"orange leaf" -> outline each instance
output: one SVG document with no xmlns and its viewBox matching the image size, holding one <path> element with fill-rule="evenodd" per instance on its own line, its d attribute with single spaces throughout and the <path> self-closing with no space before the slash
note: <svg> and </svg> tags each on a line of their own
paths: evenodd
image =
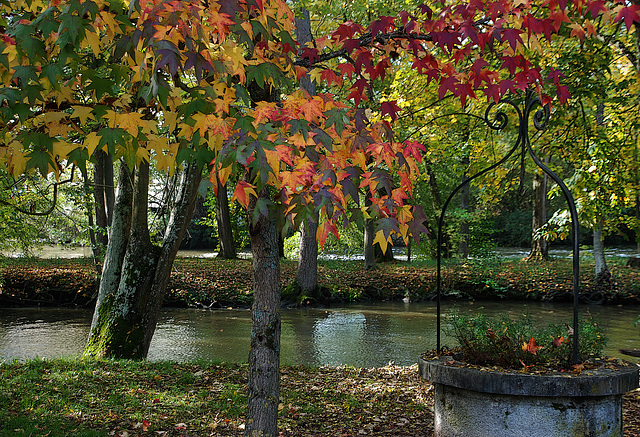
<svg viewBox="0 0 640 437">
<path fill-rule="evenodd" d="M 532 336 L 527 344 L 527 342 L 523 343 L 523 344 L 522 348 L 523 352 L 529 352 L 534 355 L 536 355 L 539 350 L 543 348 L 543 346 L 538 346 L 535 344 L 535 340 Z"/>
<path fill-rule="evenodd" d="M 250 184 L 245 181 L 239 181 L 236 186 L 232 199 L 232 202 L 237 199 L 240 204 L 247 209 L 249 201 L 249 195 L 252 195 L 257 198 L 257 194 L 254 186 Z"/>
<path fill-rule="evenodd" d="M 338 239 L 339 237 L 338 232 L 335 224 L 327 220 L 322 221 L 318 227 L 317 234 L 318 242 L 322 248 L 323 247 L 329 234 L 330 233 L 334 234 Z"/>
<path fill-rule="evenodd" d="M 562 336 L 553 340 L 553 345 L 557 347 L 561 346 L 563 343 L 567 343 L 570 341 Z"/>
</svg>

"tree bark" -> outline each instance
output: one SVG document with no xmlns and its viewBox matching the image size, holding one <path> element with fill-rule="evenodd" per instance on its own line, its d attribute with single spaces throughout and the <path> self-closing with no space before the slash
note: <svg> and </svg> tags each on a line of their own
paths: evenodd
<svg viewBox="0 0 640 437">
<path fill-rule="evenodd" d="M 222 185 L 216 177 L 217 188 L 216 203 L 216 217 L 218 228 L 218 235 L 220 247 L 219 257 L 226 259 L 235 259 L 237 255 L 234 242 L 230 214 L 229 202 L 226 185 Z"/>
<path fill-rule="evenodd" d="M 275 437 L 278 433 L 277 420 L 278 416 L 279 392 L 280 330 L 280 261 L 278 247 L 279 233 L 274 220 L 260 215 L 258 221 L 250 226 L 251 244 L 253 258 L 254 298 L 252 310 L 252 326 L 251 345 L 249 358 L 248 399 L 247 421 L 244 435 L 248 437 Z M 249 204 L 249 217 L 252 217 L 256 202 L 255 197 Z"/>
<path fill-rule="evenodd" d="M 126 358 L 142 359 L 146 357 L 154 331 L 174 259 L 191 217 L 200 179 L 200 167 L 194 163 L 188 165 L 183 173 L 179 191 L 160 247 L 152 245 L 147 224 L 149 171 L 149 164 L 142 163 L 132 175 L 123 161 L 121 169 L 112 225 L 90 333 L 84 355 L 93 357 Z"/>
<path fill-rule="evenodd" d="M 301 237 L 297 273 L 296 278 L 301 292 L 310 297 L 318 297 L 317 267 L 318 251 L 317 236 L 318 223 L 310 219 L 306 219 L 301 226 Z"/>
<path fill-rule="evenodd" d="M 607 264 L 604 249 L 603 235 L 602 235 L 604 224 L 603 219 L 599 218 L 594 226 L 593 233 L 593 250 L 595 265 L 595 278 L 597 284 L 608 283 L 611 279 L 611 274 Z"/>
<path fill-rule="evenodd" d="M 373 219 L 366 219 L 364 227 L 364 270 L 372 270 L 376 268 L 376 261 L 375 252 L 373 244 L 374 238 L 375 238 L 374 233 L 374 223 Z M 371 202 L 367 196 L 365 202 L 365 206 L 370 206 Z"/>
<path fill-rule="evenodd" d="M 547 183 L 547 177 L 542 170 L 538 170 L 534 173 L 533 184 L 533 200 L 532 223 L 532 244 L 530 254 L 524 259 L 527 261 L 543 261 L 548 260 L 548 241 L 543 237 L 538 235 L 539 231 L 546 222 Z M 548 163 L 549 159 L 545 157 L 545 163 Z"/>
<path fill-rule="evenodd" d="M 94 165 L 94 194 L 95 210 L 96 240 L 99 252 L 104 253 L 108 243 L 108 227 L 109 225 L 107 213 L 107 206 L 105 196 L 105 157 L 107 154 L 101 150 L 97 150 L 96 153 L 97 161 Z"/>
</svg>

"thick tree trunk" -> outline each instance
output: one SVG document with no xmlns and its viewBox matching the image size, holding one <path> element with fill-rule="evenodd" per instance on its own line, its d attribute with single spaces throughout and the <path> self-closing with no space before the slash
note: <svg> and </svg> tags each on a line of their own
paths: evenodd
<svg viewBox="0 0 640 437">
<path fill-rule="evenodd" d="M 533 200 L 532 223 L 532 244 L 530 254 L 524 259 L 528 261 L 543 261 L 548 259 L 548 243 L 546 239 L 539 235 L 539 231 L 546 222 L 547 183 L 547 176 L 540 169 L 534 173 L 533 184 Z M 548 163 L 549 159 L 545 157 L 545 163 Z"/>
<path fill-rule="evenodd" d="M 226 185 L 222 185 L 218 179 L 217 181 L 216 210 L 216 217 L 218 229 L 218 235 L 220 247 L 219 257 L 226 259 L 235 259 L 237 255 L 234 242 L 230 214 L 229 202 Z"/>
<path fill-rule="evenodd" d="M 378 263 L 393 262 L 395 259 L 393 253 L 393 246 L 389 244 L 385 252 L 384 253 L 379 245 L 374 245 L 375 260 L 377 264 Z"/>
<path fill-rule="evenodd" d="M 309 219 L 304 221 L 301 227 L 301 236 L 299 256 L 297 271 L 297 281 L 300 288 L 301 292 L 310 297 L 318 297 L 317 267 L 318 251 L 317 237 L 316 239 L 318 225 L 316 221 Z"/>
<path fill-rule="evenodd" d="M 604 224 L 603 219 L 599 219 L 596 223 L 593 230 L 593 252 L 595 264 L 595 275 L 596 283 L 600 284 L 609 282 L 611 279 L 611 274 L 607 264 L 604 249 L 603 235 L 602 234 Z"/>
<path fill-rule="evenodd" d="M 118 358 L 145 358 L 156 326 L 158 315 L 175 256 L 192 214 L 200 178 L 200 168 L 195 164 L 188 165 L 183 174 L 179 192 L 160 248 L 151 244 L 147 223 L 149 170 L 148 164 L 141 164 L 132 177 L 125 164 L 121 162 L 120 182 L 114 210 L 114 216 L 89 338 L 84 356 Z"/>
<path fill-rule="evenodd" d="M 250 227 L 252 253 L 253 257 L 254 299 L 252 310 L 252 331 L 249 361 L 248 400 L 247 421 L 244 435 L 248 437 L 275 437 L 278 433 L 277 423 L 279 399 L 279 370 L 280 348 L 280 260 L 278 250 L 279 233 L 275 221 L 261 215 L 259 221 Z M 256 201 L 253 198 L 249 208 L 249 217 L 252 217 Z"/>
</svg>

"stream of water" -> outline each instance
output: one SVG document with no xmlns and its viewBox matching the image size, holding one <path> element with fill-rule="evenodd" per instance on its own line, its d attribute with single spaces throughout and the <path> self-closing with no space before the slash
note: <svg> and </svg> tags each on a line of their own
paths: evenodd
<svg viewBox="0 0 640 437">
<path fill-rule="evenodd" d="M 393 362 L 400 365 L 415 364 L 420 353 L 436 347 L 436 326 L 435 303 L 382 303 L 369 305 L 355 305 L 323 309 L 288 309 L 282 311 L 282 345 L 281 360 L 283 364 L 332 365 L 347 365 L 359 367 L 378 367 Z M 182 361 L 205 360 L 236 362 L 247 362 L 251 327 L 251 314 L 249 310 L 226 309 L 222 310 L 164 309 L 150 348 L 149 359 Z M 81 354 L 89 330 L 91 312 L 83 310 L 57 309 L 28 309 L 0 309 L 0 359 L 51 358 Z M 640 313 L 640 306 L 582 306 L 581 314 L 591 313 L 596 317 L 609 339 L 606 354 L 620 356 L 617 349 L 640 349 L 640 328 L 633 326 Z M 481 310 L 489 315 L 508 314 L 515 318 L 526 313 L 541 323 L 556 322 L 571 322 L 572 306 L 563 304 L 519 303 L 498 302 L 484 304 L 464 302 L 444 305 L 445 312 L 455 307 L 458 311 L 475 313 Z M 443 344 L 453 346 L 450 339 L 444 334 Z M 640 359 L 629 358 L 640 363 Z"/>
</svg>

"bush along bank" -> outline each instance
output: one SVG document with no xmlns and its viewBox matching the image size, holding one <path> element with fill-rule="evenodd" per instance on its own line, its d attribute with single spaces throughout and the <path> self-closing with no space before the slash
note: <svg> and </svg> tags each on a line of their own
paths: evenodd
<svg viewBox="0 0 640 437">
<path fill-rule="evenodd" d="M 435 270 L 433 262 L 398 262 L 382 264 L 375 270 L 364 271 L 361 261 L 321 261 L 318 267 L 318 275 L 321 292 L 314 297 L 301 296 L 295 289 L 296 262 L 283 260 L 282 265 L 283 302 L 288 305 L 319 305 L 351 302 L 409 300 L 417 302 L 435 299 Z M 443 268 L 443 295 L 444 299 L 487 300 L 507 299 L 532 301 L 561 302 L 572 300 L 572 284 L 571 261 L 562 259 L 546 262 L 500 261 L 454 264 Z M 90 259 L 57 260 L 5 259 L 0 268 L 0 307 L 39 306 L 58 306 L 89 307 L 93 305 L 98 285 L 97 270 Z M 180 258 L 175 262 L 165 301 L 165 306 L 212 308 L 250 306 L 253 292 L 251 260 L 232 260 Z M 601 286 L 594 281 L 593 265 L 585 262 L 581 265 L 581 296 L 586 303 L 619 304 L 640 304 L 640 269 L 627 266 L 621 261 L 612 263 L 612 281 Z"/>
</svg>

